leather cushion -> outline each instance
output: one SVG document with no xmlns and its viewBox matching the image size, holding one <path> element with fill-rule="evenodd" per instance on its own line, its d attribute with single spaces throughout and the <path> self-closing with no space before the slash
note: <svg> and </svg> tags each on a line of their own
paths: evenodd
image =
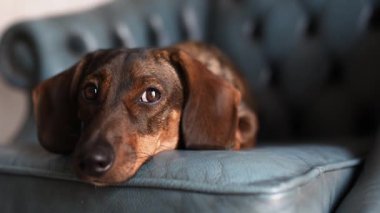
<svg viewBox="0 0 380 213">
<path fill-rule="evenodd" d="M 139 170 L 136 176 L 126 183 L 119 186 L 103 187 L 96 187 L 83 183 L 77 179 L 70 169 L 70 157 L 62 156 L 48 153 L 37 145 L 8 146 L 0 149 L 0 208 L 6 212 L 82 212 L 86 211 L 97 212 L 107 211 L 148 212 L 154 211 L 167 212 L 194 212 L 199 211 L 232 212 L 236 211 L 245 212 L 292 211 L 305 212 L 326 212 L 335 207 L 352 180 L 353 174 L 359 167 L 361 161 L 360 156 L 364 155 L 366 141 L 345 141 L 345 145 L 333 142 L 317 142 L 305 144 L 286 142 L 287 146 L 279 145 L 267 145 L 251 150 L 235 152 L 231 151 L 188 151 L 178 150 L 161 153 L 153 158 Z"/>
</svg>

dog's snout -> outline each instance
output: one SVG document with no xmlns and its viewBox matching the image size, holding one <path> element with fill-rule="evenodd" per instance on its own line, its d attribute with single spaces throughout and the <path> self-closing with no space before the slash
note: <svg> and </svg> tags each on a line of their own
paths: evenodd
<svg viewBox="0 0 380 213">
<path fill-rule="evenodd" d="M 103 175 L 108 171 L 110 170 L 114 161 L 114 153 L 111 146 L 107 144 L 107 145 L 98 146 L 87 152 L 80 157 L 78 166 L 81 173 L 85 174 L 87 176 L 95 177 L 99 177 Z"/>
</svg>

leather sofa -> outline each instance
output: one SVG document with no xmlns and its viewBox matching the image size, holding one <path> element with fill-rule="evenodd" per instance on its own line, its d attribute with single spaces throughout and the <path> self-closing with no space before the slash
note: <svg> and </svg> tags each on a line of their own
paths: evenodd
<svg viewBox="0 0 380 213">
<path fill-rule="evenodd" d="M 95 187 L 79 181 L 71 171 L 70 157 L 48 153 L 37 144 L 32 112 L 10 145 L 0 146 L 0 212 L 336 212 L 380 212 L 379 139 L 376 135 L 380 118 L 380 2 L 376 0 L 202 0 L 119 0 L 84 12 L 22 22 L 10 27 L 1 38 L 0 49 L 0 74 L 12 85 L 23 89 L 30 94 L 32 88 L 40 81 L 60 72 L 71 65 L 86 52 L 101 48 L 153 46 L 164 46 L 187 39 L 204 41 L 217 45 L 231 57 L 246 76 L 257 101 L 261 129 L 257 148 L 238 152 L 230 151 L 200 151 L 178 150 L 161 153 L 144 165 L 134 178 L 122 185 L 107 187 Z"/>
</svg>

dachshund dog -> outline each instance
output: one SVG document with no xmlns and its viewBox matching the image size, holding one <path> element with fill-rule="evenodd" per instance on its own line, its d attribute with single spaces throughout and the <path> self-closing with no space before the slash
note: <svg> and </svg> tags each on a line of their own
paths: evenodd
<svg viewBox="0 0 380 213">
<path fill-rule="evenodd" d="M 87 182 L 100 186 L 120 183 L 127 180 L 134 175 L 144 162 L 157 153 L 178 148 L 191 149 L 237 149 L 254 147 L 258 126 L 257 116 L 252 109 L 252 102 L 246 85 L 234 66 L 218 49 L 210 45 L 194 42 L 185 42 L 166 48 L 114 49 L 97 51 L 86 55 L 77 64 L 65 71 L 39 84 L 33 91 L 33 100 L 39 140 L 42 146 L 51 152 L 63 154 L 73 153 L 74 168 L 79 178 Z"/>
</svg>

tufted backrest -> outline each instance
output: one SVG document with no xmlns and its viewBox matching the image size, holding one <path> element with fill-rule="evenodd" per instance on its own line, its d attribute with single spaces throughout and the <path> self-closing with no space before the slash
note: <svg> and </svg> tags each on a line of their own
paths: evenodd
<svg viewBox="0 0 380 213">
<path fill-rule="evenodd" d="M 261 121 L 264 127 L 261 132 L 262 136 L 266 138 L 278 138 L 311 137 L 315 138 L 353 136 L 363 136 L 374 132 L 379 122 L 380 85 L 380 10 L 379 1 L 351 0 L 224 0 L 219 2 L 212 17 L 215 27 L 212 31 L 212 40 L 226 51 L 240 66 L 257 95 Z"/>
<path fill-rule="evenodd" d="M 0 46 L 0 53 L 1 71 L 8 81 L 23 88 L 31 88 L 38 82 L 60 72 L 74 63 L 87 52 L 103 48 L 130 47 L 165 46 L 185 39 L 204 40 L 206 28 L 209 2 L 201 0 L 160 0 L 156 1 L 144 0 L 120 0 L 88 11 L 56 17 L 19 23 L 12 27 L 3 35 Z"/>
<path fill-rule="evenodd" d="M 101 48 L 148 46 L 162 46 L 188 39 L 210 42 L 222 48 L 236 63 L 245 75 L 256 97 L 261 126 L 260 137 L 266 139 L 314 138 L 358 136 L 366 136 L 373 134 L 380 120 L 380 1 L 373 0 L 178 0 L 125 0 L 116 2 L 82 13 L 21 23 L 8 30 L 2 39 L 0 47 L 0 70 L 9 82 L 29 90 L 38 82 L 63 70 L 75 62 L 86 52 Z"/>
</svg>

